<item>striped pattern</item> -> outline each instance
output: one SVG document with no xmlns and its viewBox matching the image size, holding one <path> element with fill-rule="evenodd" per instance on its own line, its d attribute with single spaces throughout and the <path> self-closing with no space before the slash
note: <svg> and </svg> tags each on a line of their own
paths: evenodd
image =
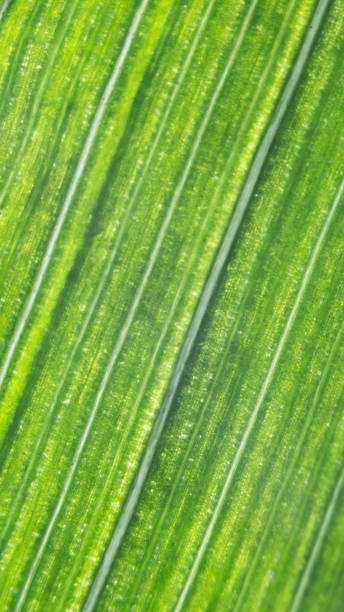
<svg viewBox="0 0 344 612">
<path fill-rule="evenodd" d="M 13 0 L 0 6 L 0 52 L 4 69 L 0 79 L 0 238 L 1 260 L 0 361 L 1 441 L 0 509 L 0 610 L 255 610 L 339 610 L 344 595 L 342 582 L 344 421 L 342 409 L 343 181 L 343 8 L 338 0 L 302 0 L 234 2 L 150 0 L 123 2 Z"/>
</svg>

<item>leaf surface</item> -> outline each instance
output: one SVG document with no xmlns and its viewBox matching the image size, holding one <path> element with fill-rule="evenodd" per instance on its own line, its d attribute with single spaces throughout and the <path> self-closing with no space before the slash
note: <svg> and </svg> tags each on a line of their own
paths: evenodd
<svg viewBox="0 0 344 612">
<path fill-rule="evenodd" d="M 344 11 L 340 0 L 252 0 L 248 2 L 146 0 L 121 2 L 13 0 L 0 7 L 0 53 L 3 69 L 0 79 L 0 193 L 1 295 L 0 328 L 1 471 L 0 480 L 0 610 L 292 610 L 341 610 L 343 604 L 344 482 L 343 357 L 343 269 Z"/>
</svg>

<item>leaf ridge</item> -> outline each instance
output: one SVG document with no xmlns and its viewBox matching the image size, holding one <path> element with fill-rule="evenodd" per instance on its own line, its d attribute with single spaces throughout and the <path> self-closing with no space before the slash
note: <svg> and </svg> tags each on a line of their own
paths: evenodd
<svg viewBox="0 0 344 612">
<path fill-rule="evenodd" d="M 59 236 L 70 208 L 71 203 L 74 196 L 89 157 L 90 151 L 95 140 L 110 97 L 120 74 L 134 37 L 147 4 L 149 0 L 143 0 L 136 14 L 114 69 L 109 80 L 93 121 L 90 132 L 84 147 L 75 173 L 70 187 L 50 240 L 39 271 L 25 308 L 13 335 L 0 372 L 0 388 L 5 378 L 12 360 L 13 355 L 17 347 L 35 302 L 44 278 Z"/>
<path fill-rule="evenodd" d="M 74 1 L 68 14 L 56 44 L 47 64 L 46 70 L 42 79 L 33 105 L 33 109 L 28 123 L 26 131 L 15 160 L 13 162 L 10 173 L 0 195 L 0 206 L 5 198 L 14 176 L 16 172 L 15 164 L 20 160 L 21 156 L 25 149 L 29 139 L 43 96 L 45 87 L 51 72 L 55 59 L 62 44 L 72 18 L 78 4 L 78 0 Z"/>
<path fill-rule="evenodd" d="M 320 528 L 319 533 L 306 566 L 300 583 L 291 607 L 291 612 L 297 612 L 300 607 L 315 564 L 321 550 L 323 543 L 337 504 L 337 502 L 342 490 L 344 482 L 344 469 L 340 474 L 332 496 Z"/>
<path fill-rule="evenodd" d="M 93 314 L 96 308 L 105 285 L 110 273 L 132 210 L 155 151 L 158 145 L 178 92 L 187 72 L 202 33 L 205 27 L 214 4 L 215 0 L 211 0 L 209 3 L 198 28 L 176 84 L 164 114 L 158 131 L 130 200 L 116 238 L 113 248 L 90 305 L 87 311 L 79 334 L 74 345 L 53 397 L 42 429 L 32 453 L 29 464 L 25 472 L 19 489 L 7 518 L 6 524 L 1 535 L 1 540 L 3 540 L 10 524 L 28 480 L 33 465 L 43 438 L 49 426 L 50 422 L 55 406 L 73 362 L 75 356 L 82 342 Z M 117 457 L 118 453 L 117 451 L 115 461 Z"/>
<path fill-rule="evenodd" d="M 2 19 L 11 1 L 12 0 L 4 0 L 0 9 L 0 23 Z"/>
<path fill-rule="evenodd" d="M 260 144 L 231 220 L 200 298 L 181 351 L 167 391 L 144 453 L 134 483 L 125 503 L 123 509 L 86 600 L 84 608 L 84 612 L 91 612 L 94 608 L 105 583 L 112 564 L 132 516 L 139 498 L 159 440 L 187 360 L 189 356 L 206 311 L 248 205 L 251 196 L 274 138 L 287 110 L 316 37 L 330 0 L 319 0 L 295 63 L 269 126 Z"/>
<path fill-rule="evenodd" d="M 62 508 L 69 489 L 82 452 L 93 424 L 97 411 L 115 363 L 121 350 L 145 287 L 154 265 L 173 212 L 178 201 L 199 147 L 202 138 L 229 71 L 232 66 L 245 34 L 252 15 L 258 0 L 253 0 L 244 21 L 237 40 L 211 100 L 206 113 L 196 137 L 192 150 L 181 179 L 176 189 L 166 216 L 161 228 L 148 264 L 117 342 L 114 348 L 99 389 L 88 421 L 73 459 L 72 464 L 59 499 L 24 585 L 15 610 L 19 612 L 25 600 L 27 593 L 52 530 Z M 144 0 L 135 18 L 124 47 L 126 51 L 137 28 L 139 19 L 148 1 Z M 107 100 L 112 90 L 108 85 L 102 100 Z M 122 50 L 120 57 L 124 62 L 125 55 Z M 116 79 L 111 77 L 112 88 Z M 91 132 L 93 142 L 95 131 Z M 116 69 L 112 75 L 120 73 Z M 0 373 L 0 386 L 2 381 Z M 94 124 L 98 127 L 99 122 Z M 87 151 L 87 142 L 85 149 Z"/>
<path fill-rule="evenodd" d="M 294 468 L 301 453 L 303 443 L 308 432 L 319 400 L 320 395 L 328 375 L 330 367 L 337 349 L 342 338 L 344 330 L 344 323 L 340 328 L 333 344 L 323 371 L 315 392 L 312 403 L 309 410 L 291 461 L 288 465 L 288 468 L 269 515 L 252 562 L 241 587 L 233 612 L 238 612 L 241 606 L 253 573 L 257 564 L 258 560 L 276 513 L 283 494 L 287 487 Z"/>
<path fill-rule="evenodd" d="M 186 464 L 194 443 L 202 426 L 204 417 L 210 404 L 216 389 L 216 383 L 221 374 L 231 348 L 231 343 L 237 330 L 239 323 L 239 319 L 237 319 L 231 333 L 225 350 L 222 356 L 215 376 L 206 400 L 203 405 L 198 419 L 188 443 L 187 447 L 184 453 L 175 478 L 162 512 L 159 516 L 158 522 L 157 522 L 151 535 L 151 539 L 140 568 L 135 578 L 134 585 L 139 582 L 145 566 L 149 559 L 158 535 L 160 527 L 169 511 L 169 507 L 174 494 L 180 482 L 184 468 Z M 132 598 L 135 596 L 136 590 L 135 588 Z M 130 602 L 128 602 L 129 608 L 130 610 Z"/>
<path fill-rule="evenodd" d="M 109 379 L 122 347 L 149 277 L 154 265 L 166 231 L 196 155 L 202 138 L 219 95 L 222 89 L 229 71 L 234 61 L 245 34 L 252 15 L 258 0 L 253 1 L 245 18 L 238 38 L 214 93 L 197 135 L 187 164 L 173 197 L 153 250 L 148 264 L 117 342 L 114 348 L 99 389 L 85 429 L 73 459 L 73 461 L 60 497 L 32 565 L 22 591 L 16 608 L 16 612 L 21 609 L 32 580 L 55 523 L 59 515 L 68 492 L 82 452 L 93 424 L 99 406 Z"/>
<path fill-rule="evenodd" d="M 56 225 L 41 267 L 22 317 L 17 327 L 3 365 L 0 372 L 0 387 L 6 375 L 13 355 L 13 354 L 20 339 L 44 277 L 63 224 L 67 215 L 71 202 L 78 185 L 87 161 L 92 146 L 97 135 L 98 130 L 106 109 L 109 99 L 117 81 L 146 7 L 150 0 L 143 0 L 135 16 L 122 49 L 104 93 L 92 124 L 90 132 L 85 145 L 70 188 Z M 34 573 L 37 567 L 34 562 L 17 604 L 16 610 L 20 610 L 24 601 Z"/>
<path fill-rule="evenodd" d="M 175 610 L 177 612 L 181 610 L 198 569 L 214 529 L 216 522 L 221 511 L 228 491 L 242 456 L 245 450 L 248 439 L 256 422 L 259 411 L 271 382 L 277 365 L 282 352 L 285 345 L 288 334 L 294 322 L 301 301 L 310 279 L 316 261 L 331 222 L 341 198 L 344 190 L 344 180 L 343 180 L 337 193 L 319 237 L 317 241 L 302 281 L 301 286 L 285 327 L 267 375 L 258 397 L 256 404 L 252 413 L 228 474 L 217 504 L 197 554 L 186 583 L 178 600 Z"/>
</svg>

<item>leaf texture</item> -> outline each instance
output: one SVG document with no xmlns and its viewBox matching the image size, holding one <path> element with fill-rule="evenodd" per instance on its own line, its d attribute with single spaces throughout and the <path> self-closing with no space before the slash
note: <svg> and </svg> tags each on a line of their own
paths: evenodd
<svg viewBox="0 0 344 612">
<path fill-rule="evenodd" d="M 0 234 L 1 254 L 0 367 L 1 435 L 0 518 L 0 610 L 301 610 L 342 610 L 344 598 L 342 549 L 344 540 L 343 299 L 343 177 L 344 11 L 340 0 L 251 0 L 247 2 L 147 0 L 111 3 L 107 0 L 35 1 L 11 0 L 0 7 L 0 53 L 3 69 L 0 79 Z"/>
</svg>

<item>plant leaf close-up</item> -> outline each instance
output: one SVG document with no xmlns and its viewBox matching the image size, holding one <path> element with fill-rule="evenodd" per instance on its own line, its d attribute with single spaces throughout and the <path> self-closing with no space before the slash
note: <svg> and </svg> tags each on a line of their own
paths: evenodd
<svg viewBox="0 0 344 612">
<path fill-rule="evenodd" d="M 344 610 L 344 171 L 344 3 L 340 0 L 6 0 L 0 6 L 0 458 L 0 611 L 217 611 L 338 612 Z"/>
</svg>

